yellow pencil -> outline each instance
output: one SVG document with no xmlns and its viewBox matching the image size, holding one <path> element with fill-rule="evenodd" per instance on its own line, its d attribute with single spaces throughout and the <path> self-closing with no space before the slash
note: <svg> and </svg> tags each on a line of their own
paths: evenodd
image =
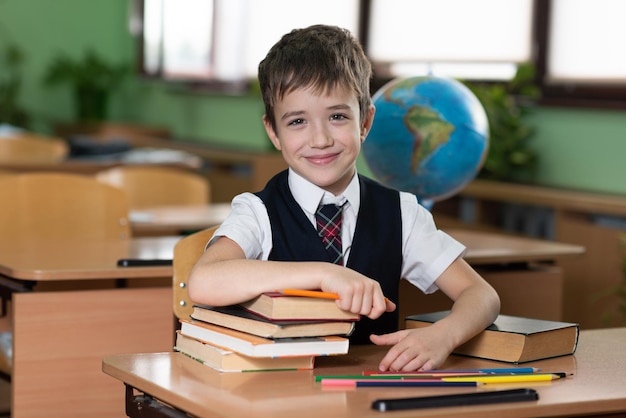
<svg viewBox="0 0 626 418">
<path fill-rule="evenodd" d="M 454 377 L 442 378 L 443 381 L 456 382 L 472 381 L 484 383 L 504 383 L 525 382 L 548 381 L 558 379 L 565 376 L 564 374 L 536 373 L 535 374 L 515 375 L 482 376 L 466 377 Z"/>
</svg>

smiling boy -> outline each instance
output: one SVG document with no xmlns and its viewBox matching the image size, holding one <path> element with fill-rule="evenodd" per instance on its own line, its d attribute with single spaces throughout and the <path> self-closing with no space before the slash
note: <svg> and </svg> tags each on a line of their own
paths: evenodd
<svg viewBox="0 0 626 418">
<path fill-rule="evenodd" d="M 364 316 L 349 339 L 354 343 L 372 343 L 392 346 L 380 362 L 380 370 L 424 370 L 440 367 L 452 350 L 487 327 L 498 315 L 500 303 L 496 292 L 462 258 L 465 247 L 435 227 L 431 214 L 419 205 L 414 195 L 390 189 L 356 173 L 356 161 L 374 119 L 375 112 L 369 91 L 371 67 L 358 42 L 348 31 L 332 26 L 317 25 L 287 33 L 270 50 L 259 66 L 259 80 L 265 106 L 263 121 L 268 136 L 290 167 L 272 178 L 261 192 L 240 194 L 233 199 L 231 214 L 218 229 L 189 277 L 189 296 L 197 303 L 220 306 L 243 302 L 266 292 L 282 288 L 318 289 L 339 294 L 338 307 Z M 441 289 L 454 302 L 450 315 L 428 328 L 398 331 L 397 305 L 399 279 L 406 279 L 427 294 Z M 316 214 L 319 206 L 331 203 L 340 208 L 341 230 L 338 258 L 328 255 L 316 230 Z"/>
</svg>

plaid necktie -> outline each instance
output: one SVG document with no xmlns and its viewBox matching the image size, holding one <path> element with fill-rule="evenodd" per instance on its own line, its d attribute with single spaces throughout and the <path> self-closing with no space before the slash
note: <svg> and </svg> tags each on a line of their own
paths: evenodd
<svg viewBox="0 0 626 418">
<path fill-rule="evenodd" d="M 343 206 L 339 206 L 332 204 L 327 204 L 320 207 L 316 213 L 316 219 L 318 234 L 321 239 L 323 244 L 331 259 L 336 264 L 343 265 L 343 257 L 341 237 L 342 210 Z"/>
</svg>

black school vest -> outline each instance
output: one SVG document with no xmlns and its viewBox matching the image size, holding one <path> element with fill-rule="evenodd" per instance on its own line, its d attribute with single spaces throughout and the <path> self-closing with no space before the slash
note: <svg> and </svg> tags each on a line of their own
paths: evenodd
<svg viewBox="0 0 626 418">
<path fill-rule="evenodd" d="M 402 226 L 399 193 L 383 186 L 363 176 L 359 176 L 361 200 L 357 223 L 347 266 L 379 282 L 385 295 L 398 304 L 398 287 L 401 274 L 402 254 Z M 331 261 L 315 229 L 295 200 L 288 187 L 288 171 L 284 170 L 271 179 L 263 190 L 255 194 L 264 202 L 267 209 L 271 225 L 273 244 L 269 259 L 277 261 Z M 374 321 L 364 317 L 358 322 L 355 330 L 350 337 L 351 343 L 357 344 L 370 343 L 369 335 L 393 332 L 398 329 L 398 307 L 395 312 L 386 313 Z"/>
</svg>

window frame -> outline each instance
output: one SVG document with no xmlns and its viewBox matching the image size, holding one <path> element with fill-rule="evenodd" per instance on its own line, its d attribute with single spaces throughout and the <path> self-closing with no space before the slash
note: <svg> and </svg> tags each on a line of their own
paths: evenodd
<svg viewBox="0 0 626 418">
<path fill-rule="evenodd" d="M 547 60 L 549 48 L 549 24 L 552 8 L 552 0 L 535 0 L 535 10 L 533 34 L 536 51 L 534 62 L 536 70 L 536 83 L 540 89 L 542 94 L 539 104 L 551 106 L 598 108 L 611 109 L 626 109 L 626 84 L 601 84 L 583 83 L 547 82 Z"/>
<path fill-rule="evenodd" d="M 550 45 L 548 37 L 552 0 L 533 0 L 534 14 L 532 20 L 532 38 L 533 44 L 532 59 L 536 72 L 535 83 L 541 91 L 541 96 L 538 100 L 539 105 L 565 107 L 577 107 L 611 109 L 626 109 L 626 84 L 596 84 L 580 82 L 572 83 L 546 81 L 547 67 L 547 58 Z M 239 82 L 216 80 L 171 80 L 163 77 L 162 67 L 155 73 L 147 73 L 143 64 L 144 45 L 143 30 L 137 34 L 137 48 L 136 63 L 137 73 L 144 78 L 154 80 L 159 80 L 170 86 L 175 86 L 185 91 L 195 93 L 207 93 L 243 95 L 249 93 L 251 88 L 257 81 L 253 79 Z M 367 55 L 368 49 L 367 36 L 371 14 L 371 0 L 359 0 L 358 36 Z M 371 86 L 371 90 L 375 91 L 391 79 L 390 77 L 379 77 L 375 71 Z M 137 14 L 143 17 L 144 7 L 144 1 L 140 0 L 137 9 Z"/>
</svg>

